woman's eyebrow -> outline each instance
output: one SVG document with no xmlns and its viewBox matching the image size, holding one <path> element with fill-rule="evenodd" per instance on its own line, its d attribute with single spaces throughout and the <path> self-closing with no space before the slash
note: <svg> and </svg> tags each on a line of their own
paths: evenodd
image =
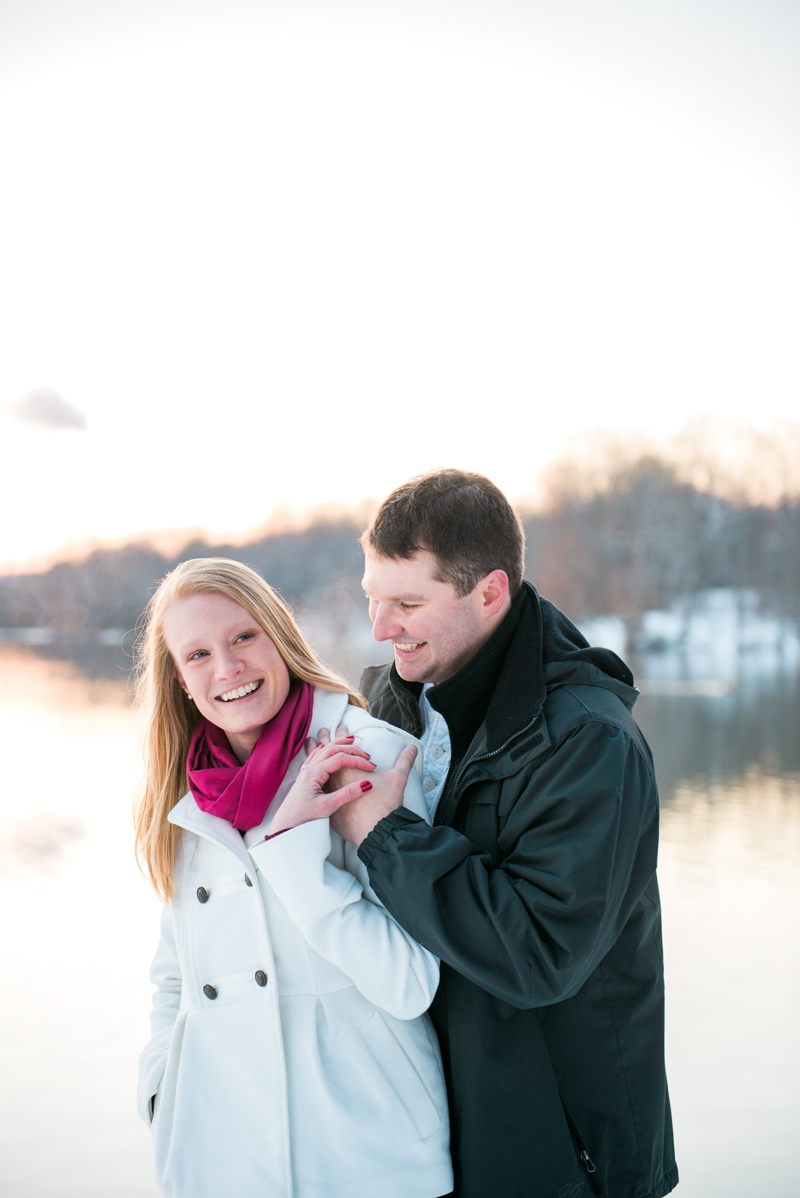
<svg viewBox="0 0 800 1198">
<path fill-rule="evenodd" d="M 176 658 L 182 660 L 189 658 L 196 652 L 207 647 L 200 642 L 190 643 L 179 647 Z"/>
<path fill-rule="evenodd" d="M 255 631 L 261 631 L 261 627 L 256 621 L 235 626 L 231 629 L 226 630 L 223 634 L 223 639 L 228 640 L 232 639 L 244 632 Z M 207 642 L 196 639 L 185 642 L 178 651 L 182 654 L 193 652 L 201 648 L 208 648 Z"/>
</svg>

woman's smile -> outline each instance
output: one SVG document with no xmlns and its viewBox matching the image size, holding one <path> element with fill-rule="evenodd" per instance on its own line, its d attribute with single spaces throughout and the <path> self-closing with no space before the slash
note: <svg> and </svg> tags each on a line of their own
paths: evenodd
<svg viewBox="0 0 800 1198">
<path fill-rule="evenodd" d="M 217 701 L 228 703 L 240 700 L 246 698 L 260 688 L 263 682 L 263 678 L 255 681 L 242 684 L 237 688 L 231 689 L 216 697 Z"/>
</svg>

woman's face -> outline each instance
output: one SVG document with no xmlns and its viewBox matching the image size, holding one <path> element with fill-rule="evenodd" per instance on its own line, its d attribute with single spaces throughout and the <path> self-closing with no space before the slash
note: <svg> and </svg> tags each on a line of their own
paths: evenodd
<svg viewBox="0 0 800 1198">
<path fill-rule="evenodd" d="M 274 643 L 253 617 L 239 604 L 225 595 L 204 593 L 191 595 L 174 601 L 165 614 L 163 628 L 166 642 L 175 663 L 180 685 L 193 699 L 201 714 L 225 731 L 232 748 L 242 762 L 254 746 L 264 725 L 278 713 L 288 697 L 290 686 L 289 672 Z"/>
</svg>

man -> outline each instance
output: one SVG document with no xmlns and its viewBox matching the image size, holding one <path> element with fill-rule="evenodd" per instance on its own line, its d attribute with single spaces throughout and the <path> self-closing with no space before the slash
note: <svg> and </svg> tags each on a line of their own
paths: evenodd
<svg viewBox="0 0 800 1198">
<path fill-rule="evenodd" d="M 373 713 L 422 739 L 424 787 L 434 826 L 400 806 L 408 750 L 393 775 L 373 776 L 374 790 L 336 813 L 333 824 L 358 847 L 374 889 L 398 922 L 442 960 L 440 986 L 431 1012 L 440 1039 L 449 1089 L 457 1198 L 663 1198 L 677 1183 L 663 1052 L 663 971 L 656 866 L 659 804 L 650 751 L 630 712 L 637 696 L 630 669 L 610 650 L 592 648 L 567 618 L 523 580 L 524 540 L 519 521 L 502 493 L 484 476 L 444 469 L 410 481 L 387 498 L 362 540 L 366 561 L 364 582 L 376 639 L 394 645 L 392 665 L 367 668 L 361 683 Z"/>
</svg>

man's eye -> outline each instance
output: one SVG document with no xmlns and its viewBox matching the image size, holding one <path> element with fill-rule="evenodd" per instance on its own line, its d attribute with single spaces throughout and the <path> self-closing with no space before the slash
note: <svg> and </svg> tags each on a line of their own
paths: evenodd
<svg viewBox="0 0 800 1198">
<path fill-rule="evenodd" d="M 399 605 L 403 611 L 412 611 L 417 609 L 421 605 L 415 604 L 402 603 Z"/>
</svg>

